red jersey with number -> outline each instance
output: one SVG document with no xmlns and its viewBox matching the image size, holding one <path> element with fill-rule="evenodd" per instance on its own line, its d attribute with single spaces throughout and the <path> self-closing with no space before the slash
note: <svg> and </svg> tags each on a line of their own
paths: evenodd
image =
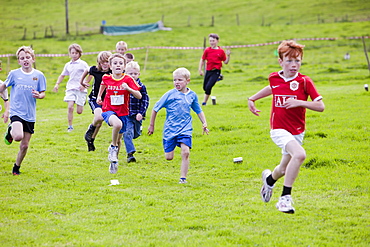
<svg viewBox="0 0 370 247">
<path fill-rule="evenodd" d="M 221 70 L 222 64 L 222 62 L 226 60 L 226 55 L 225 51 L 218 46 L 218 49 L 214 49 L 210 47 L 207 47 L 204 51 L 202 56 L 202 60 L 207 60 L 206 70 L 211 70 L 216 69 Z"/>
<path fill-rule="evenodd" d="M 272 90 L 273 99 L 272 100 L 272 108 L 270 122 L 271 129 L 284 129 L 294 135 L 297 135 L 301 133 L 305 130 L 305 118 L 306 108 L 301 107 L 286 109 L 284 106 L 285 101 L 289 98 L 306 101 L 310 97 L 312 101 L 317 101 L 322 99 L 317 90 L 312 80 L 308 77 L 299 73 L 293 78 L 283 78 L 282 71 L 271 73 L 269 77 L 270 86 Z"/>
<path fill-rule="evenodd" d="M 140 90 L 140 86 L 136 82 L 131 76 L 124 74 L 121 79 L 115 79 L 111 74 L 109 75 L 105 74 L 102 79 L 101 85 L 106 85 L 106 95 L 105 95 L 102 108 L 103 112 L 112 111 L 116 113 L 118 117 L 129 115 L 129 104 L 130 92 L 124 89 L 122 85 L 125 83 L 133 90 Z"/>
</svg>

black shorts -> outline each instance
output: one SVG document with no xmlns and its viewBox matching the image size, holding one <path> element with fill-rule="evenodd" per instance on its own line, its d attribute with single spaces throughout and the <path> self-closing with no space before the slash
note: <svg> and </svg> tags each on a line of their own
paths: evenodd
<svg viewBox="0 0 370 247">
<path fill-rule="evenodd" d="M 26 132 L 33 134 L 34 134 L 34 128 L 35 122 L 30 122 L 26 121 L 21 118 L 17 116 L 13 116 L 10 118 L 11 122 L 11 123 L 16 122 L 21 122 L 23 126 L 23 131 Z"/>
</svg>

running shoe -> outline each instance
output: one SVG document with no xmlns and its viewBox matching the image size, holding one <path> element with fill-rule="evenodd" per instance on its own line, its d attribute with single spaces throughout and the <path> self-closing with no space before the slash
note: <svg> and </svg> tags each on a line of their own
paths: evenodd
<svg viewBox="0 0 370 247">
<path fill-rule="evenodd" d="M 262 177 L 263 185 L 260 192 L 262 200 L 267 203 L 268 202 L 270 201 L 272 194 L 272 193 L 274 186 L 269 186 L 267 183 L 266 179 L 271 173 L 272 172 L 268 169 L 267 169 L 262 172 Z"/>
<path fill-rule="evenodd" d="M 20 175 L 21 172 L 19 171 L 20 167 L 21 166 L 17 166 L 15 163 L 12 170 L 12 174 L 15 175 Z"/>
<path fill-rule="evenodd" d="M 128 163 L 132 162 L 136 162 L 136 159 L 133 155 L 133 153 L 129 153 L 127 156 L 127 161 Z"/>
<path fill-rule="evenodd" d="M 276 205 L 276 207 L 279 211 L 290 214 L 294 214 L 295 210 L 293 206 L 292 207 L 293 201 L 290 195 L 286 195 L 279 198 L 279 202 Z"/>
<path fill-rule="evenodd" d="M 112 175 L 113 174 L 117 173 L 118 169 L 118 162 L 111 162 L 109 167 L 109 171 Z"/>
<path fill-rule="evenodd" d="M 86 132 L 84 137 L 87 142 L 91 142 L 93 138 L 92 137 L 93 133 L 94 134 L 96 127 L 91 124 L 90 123 L 88 130 Z"/>
<path fill-rule="evenodd" d="M 12 128 L 10 124 L 9 123 L 7 130 L 7 131 L 4 136 L 4 141 L 6 145 L 10 145 L 13 141 L 13 139 L 10 133 L 10 132 Z"/>
<path fill-rule="evenodd" d="M 111 162 L 118 162 L 118 156 L 117 158 L 118 152 L 118 146 L 114 147 L 115 146 L 110 145 L 108 149 L 109 154 L 108 155 L 108 160 Z"/>
</svg>

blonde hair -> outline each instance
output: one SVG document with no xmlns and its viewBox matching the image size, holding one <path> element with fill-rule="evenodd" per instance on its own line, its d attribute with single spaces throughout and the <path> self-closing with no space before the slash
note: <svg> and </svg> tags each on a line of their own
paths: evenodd
<svg viewBox="0 0 370 247">
<path fill-rule="evenodd" d="M 140 71 L 140 64 L 139 66 L 138 62 L 134 61 L 130 61 L 132 62 L 127 63 L 126 68 L 126 70 L 130 68 L 134 69 L 138 69 L 136 70 Z"/>
<path fill-rule="evenodd" d="M 109 65 L 112 65 L 112 61 L 113 59 L 119 57 L 117 58 L 122 58 L 124 60 L 124 64 L 126 67 L 126 60 L 122 54 L 118 53 L 115 53 L 111 55 L 108 59 Z"/>
<path fill-rule="evenodd" d="M 25 53 L 29 53 L 34 61 L 35 59 L 35 55 L 34 51 L 31 47 L 27 46 L 22 46 L 17 50 L 16 55 L 18 60 L 19 59 L 19 55 L 21 51 L 24 51 Z"/>
<path fill-rule="evenodd" d="M 173 72 L 173 76 L 178 75 L 183 77 L 187 80 L 190 80 L 190 75 L 191 75 L 189 70 L 183 67 L 177 69 Z"/>
<path fill-rule="evenodd" d="M 75 43 L 73 44 L 71 44 L 68 49 L 69 53 L 70 53 L 72 49 L 75 49 L 78 54 L 79 52 L 80 58 L 81 56 L 83 51 L 80 45 Z"/>
<path fill-rule="evenodd" d="M 128 48 L 128 47 L 127 43 L 123 41 L 119 41 L 118 43 L 117 41 L 116 48 L 119 46 L 124 46 L 127 50 Z"/>
<path fill-rule="evenodd" d="M 277 51 L 278 49 L 279 58 L 283 60 L 283 56 L 287 57 L 296 58 L 300 56 L 303 58 L 303 48 L 306 46 L 297 43 L 293 40 L 288 40 L 284 41 L 279 45 Z"/>
<path fill-rule="evenodd" d="M 97 66 L 96 66 L 99 71 L 102 71 L 101 63 L 108 61 L 109 57 L 113 54 L 109 51 L 102 51 L 98 54 L 97 59 Z"/>
</svg>

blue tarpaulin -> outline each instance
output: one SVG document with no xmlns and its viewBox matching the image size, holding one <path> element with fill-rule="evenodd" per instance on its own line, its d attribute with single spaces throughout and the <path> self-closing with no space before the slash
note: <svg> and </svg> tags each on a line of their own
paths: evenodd
<svg viewBox="0 0 370 247">
<path fill-rule="evenodd" d="M 163 21 L 159 21 L 155 23 L 129 26 L 102 26 L 102 33 L 105 35 L 113 35 L 111 36 L 120 35 L 135 34 L 139 33 L 148 32 L 152 32 L 160 30 L 165 30 L 169 31 L 173 29 L 169 28 L 165 28 L 162 22 Z"/>
</svg>

